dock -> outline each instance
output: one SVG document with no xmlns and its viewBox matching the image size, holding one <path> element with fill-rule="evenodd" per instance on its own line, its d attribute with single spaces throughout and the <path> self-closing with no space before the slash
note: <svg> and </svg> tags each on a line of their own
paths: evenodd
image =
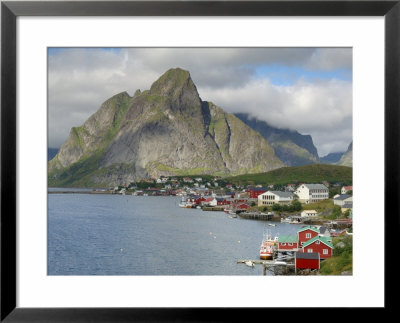
<svg viewBox="0 0 400 323">
<path fill-rule="evenodd" d="M 267 269 L 268 270 L 273 270 L 275 274 L 274 268 L 279 267 L 294 268 L 296 264 L 292 263 L 289 263 L 284 261 L 272 260 L 264 260 L 238 259 L 237 262 L 238 264 L 241 263 L 245 264 L 250 262 L 255 265 L 262 265 L 263 267 L 263 274 L 265 277 Z"/>
<path fill-rule="evenodd" d="M 261 213 L 253 212 L 240 212 L 242 213 L 238 213 L 238 216 L 242 218 L 248 219 L 265 220 L 271 220 L 273 216 L 272 214 Z"/>
<path fill-rule="evenodd" d="M 206 206 L 202 207 L 202 210 L 205 211 L 222 211 L 223 213 L 225 206 L 221 207 L 207 207 Z"/>
</svg>

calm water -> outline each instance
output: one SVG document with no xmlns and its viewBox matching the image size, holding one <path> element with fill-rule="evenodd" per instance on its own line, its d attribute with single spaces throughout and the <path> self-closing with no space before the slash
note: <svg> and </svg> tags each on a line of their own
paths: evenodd
<svg viewBox="0 0 400 323">
<path fill-rule="evenodd" d="M 48 194 L 48 275 L 262 275 L 262 266 L 251 267 L 236 263 L 236 259 L 259 259 L 259 248 L 265 228 L 283 235 L 296 233 L 299 225 L 276 223 L 276 227 L 265 226 L 270 222 L 232 218 L 223 212 L 205 212 L 200 210 L 179 208 L 180 197 L 150 197 L 111 195 L 77 194 Z"/>
</svg>

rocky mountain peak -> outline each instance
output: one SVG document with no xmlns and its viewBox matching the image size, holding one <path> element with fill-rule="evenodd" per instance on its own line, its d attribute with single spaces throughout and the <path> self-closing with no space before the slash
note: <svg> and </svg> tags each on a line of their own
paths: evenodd
<svg viewBox="0 0 400 323">
<path fill-rule="evenodd" d="M 69 137 L 58 153 L 49 164 L 49 184 L 57 186 L 106 186 L 127 183 L 149 177 L 197 174 L 214 174 L 225 175 L 263 172 L 284 166 L 281 160 L 277 157 L 268 141 L 233 115 L 226 112 L 221 108 L 211 103 L 201 100 L 189 72 L 179 68 L 173 68 L 164 73 L 159 79 L 155 81 L 149 90 L 137 91 L 133 97 L 123 93 L 106 101 L 99 110 L 80 127 L 74 127 Z M 109 105 L 108 109 L 103 108 Z"/>
<path fill-rule="evenodd" d="M 191 92 L 191 94 L 198 96 L 198 93 L 195 85 L 192 80 L 189 72 L 180 68 L 172 68 L 167 71 L 156 81 L 152 85 L 150 89 L 150 94 L 155 95 L 168 96 L 166 97 L 176 98 L 184 92 Z"/>
</svg>

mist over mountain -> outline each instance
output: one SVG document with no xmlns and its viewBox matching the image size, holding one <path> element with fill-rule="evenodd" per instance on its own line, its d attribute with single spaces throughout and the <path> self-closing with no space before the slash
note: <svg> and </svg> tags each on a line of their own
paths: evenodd
<svg viewBox="0 0 400 323">
<path fill-rule="evenodd" d="M 150 89 L 142 92 L 138 89 L 132 98 L 124 91 L 105 101 L 98 110 L 81 126 L 72 128 L 68 137 L 57 154 L 49 163 L 49 186 L 98 186 L 122 184 L 150 177 L 197 174 L 234 175 L 265 172 L 285 166 L 277 156 L 275 148 L 259 133 L 247 125 L 234 115 L 226 112 L 211 102 L 203 101 L 200 97 L 188 71 L 177 68 L 169 70 L 153 83 Z"/>
<path fill-rule="evenodd" d="M 321 163 L 335 164 L 335 163 L 339 162 L 339 161 L 345 152 L 336 152 L 334 153 L 330 153 L 325 156 L 321 157 L 320 158 Z"/>
<path fill-rule="evenodd" d="M 303 135 L 295 131 L 287 129 L 282 129 L 276 128 L 268 124 L 267 122 L 252 118 L 247 113 L 237 113 L 236 116 L 253 129 L 260 133 L 273 147 L 276 155 L 288 166 L 298 166 L 316 163 L 319 161 L 317 150 L 313 143 L 312 137 L 309 135 Z"/>
</svg>

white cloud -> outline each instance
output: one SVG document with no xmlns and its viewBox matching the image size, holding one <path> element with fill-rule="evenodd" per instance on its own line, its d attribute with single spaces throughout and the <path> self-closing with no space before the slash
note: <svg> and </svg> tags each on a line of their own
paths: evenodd
<svg viewBox="0 0 400 323">
<path fill-rule="evenodd" d="M 299 79 L 293 84 L 282 86 L 273 85 L 268 78 L 255 78 L 256 68 L 270 64 L 304 69 L 310 71 L 321 71 L 344 70 L 351 74 L 352 53 L 350 48 L 319 49 L 313 48 L 128 48 L 117 50 L 87 49 L 75 48 L 56 52 L 49 56 L 49 146 L 59 147 L 68 135 L 71 127 L 80 125 L 99 108 L 102 102 L 119 92 L 126 91 L 132 95 L 136 89 L 148 89 L 155 80 L 171 67 L 179 67 L 189 70 L 203 100 L 212 101 L 229 112 L 249 112 L 274 126 L 294 129 L 305 134 L 311 134 L 320 154 L 328 153 L 333 149 L 345 150 L 352 139 L 351 133 L 352 107 L 352 82 L 335 79 L 313 80 Z"/>
</svg>

